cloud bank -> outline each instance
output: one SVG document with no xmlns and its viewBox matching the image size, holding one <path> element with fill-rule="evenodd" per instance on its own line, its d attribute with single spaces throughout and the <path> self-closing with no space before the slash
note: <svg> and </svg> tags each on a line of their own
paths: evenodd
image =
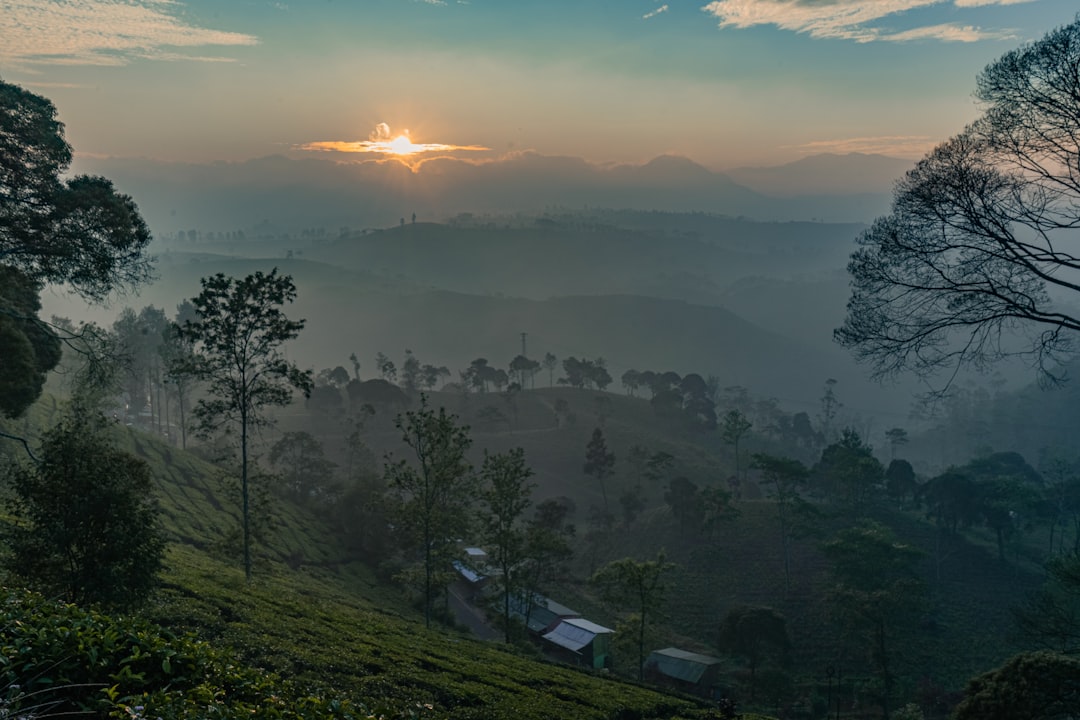
<svg viewBox="0 0 1080 720">
<path fill-rule="evenodd" d="M 210 46 L 250 46 L 258 43 L 258 39 L 251 35 L 198 27 L 182 18 L 182 6 L 172 0 L 8 0 L 0 13 L 0 63 L 23 68 L 38 65 L 81 65 L 120 66 L 136 58 L 167 60 L 227 61 L 227 57 L 184 54 L 176 49 Z"/>
<path fill-rule="evenodd" d="M 773 25 L 781 29 L 821 38 L 845 39 L 860 42 L 882 41 L 903 42 L 928 39 L 953 42 L 972 42 L 989 39 L 1004 39 L 1012 36 L 1008 31 L 987 31 L 973 26 L 950 23 L 921 26 L 902 31 L 888 30 L 880 25 L 881 21 L 909 11 L 945 4 L 942 0 L 833 0 L 826 2 L 819 0 L 715 0 L 702 7 L 703 11 L 717 18 L 721 27 L 746 28 L 761 25 Z M 1011 5 L 1030 0 L 951 0 L 956 8 L 968 8 L 991 5 Z"/>
</svg>

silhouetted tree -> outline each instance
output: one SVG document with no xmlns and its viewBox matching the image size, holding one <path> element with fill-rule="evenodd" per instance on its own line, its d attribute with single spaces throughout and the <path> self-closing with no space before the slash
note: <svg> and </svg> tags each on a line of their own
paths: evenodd
<svg viewBox="0 0 1080 720">
<path fill-rule="evenodd" d="M 188 373 L 207 384 L 207 396 L 199 400 L 194 412 L 200 434 L 208 437 L 224 426 L 238 426 L 240 433 L 243 551 L 245 575 L 250 581 L 252 565 L 249 472 L 249 440 L 252 429 L 271 423 L 265 412 L 265 408 L 290 404 L 294 389 L 309 395 L 313 385 L 310 371 L 302 371 L 281 353 L 284 343 L 297 337 L 306 321 L 288 319 L 280 307 L 295 300 L 296 290 L 290 276 L 279 276 L 275 267 L 268 275 L 260 271 L 239 280 L 220 273 L 201 280 L 202 291 L 193 301 L 197 316 L 179 328 L 179 336 L 193 345 L 192 361 Z"/>
<path fill-rule="evenodd" d="M 40 289 L 47 283 L 63 284 L 90 302 L 101 302 L 115 289 L 132 289 L 151 278 L 151 258 L 145 253 L 152 236 L 130 197 L 116 192 L 106 178 L 78 175 L 64 179 L 73 156 L 51 101 L 15 85 L 0 81 L 0 222 L 0 358 L 0 412 L 16 418 L 41 394 L 45 375 L 60 361 L 60 337 L 57 329 L 38 319 Z M 74 334 L 60 331 L 65 340 L 78 339 Z"/>
<path fill-rule="evenodd" d="M 770 659 L 782 666 L 787 666 L 790 662 L 791 645 L 784 616 L 772 608 L 740 605 L 732 608 L 721 623 L 717 638 L 717 646 L 722 651 L 744 659 L 750 672 L 749 689 L 749 699 L 753 703 L 756 683 L 756 673 L 762 662 Z"/>
<path fill-rule="evenodd" d="M 785 593 L 790 589 L 790 550 L 792 541 L 796 536 L 799 526 L 799 517 L 804 518 L 812 512 L 809 505 L 801 496 L 800 491 L 805 485 L 809 476 L 809 471 L 800 461 L 759 453 L 752 456 L 751 467 L 759 471 L 766 494 L 775 504 L 780 529 L 785 581 Z"/>
<path fill-rule="evenodd" d="M 149 466 L 144 461 L 115 447 L 109 422 L 96 411 L 76 404 L 44 437 L 39 463 L 13 467 L 10 478 L 11 493 L 4 504 L 15 520 L 4 532 L 9 552 L 5 560 L 8 569 L 44 593 L 59 596 L 70 602 L 100 604 L 113 608 L 129 608 L 143 602 L 157 582 L 165 547 Z"/>
<path fill-rule="evenodd" d="M 536 484 L 529 481 L 533 471 L 525 464 L 524 452 L 520 447 L 503 454 L 485 454 L 480 474 L 481 491 L 480 500 L 483 507 L 480 518 L 481 536 L 488 548 L 492 566 L 499 570 L 492 579 L 502 598 L 502 616 L 505 643 L 511 643 L 511 598 L 520 594 L 523 584 L 517 573 L 527 556 L 527 532 L 520 519 L 531 503 L 531 494 Z"/>
<path fill-rule="evenodd" d="M 420 408 L 397 418 L 396 425 L 403 435 L 402 440 L 413 452 L 415 464 L 388 459 L 385 471 L 388 486 L 395 494 L 399 503 L 396 523 L 398 530 L 419 554 L 422 577 L 420 582 L 424 605 L 425 625 L 430 627 L 432 607 L 436 592 L 445 580 L 445 568 L 449 563 L 456 538 L 463 536 L 469 528 L 470 511 L 477 487 L 476 477 L 465 457 L 472 442 L 467 428 L 457 424 L 457 418 L 441 407 L 437 413 L 428 406 L 427 395 L 421 394 Z"/>
<path fill-rule="evenodd" d="M 604 511 L 608 513 L 608 506 L 605 480 L 612 474 L 616 458 L 614 453 L 608 451 L 602 430 L 599 428 L 595 428 L 586 449 L 586 454 L 583 472 L 587 475 L 594 477 L 598 482 L 601 488 L 604 505 Z"/>
<path fill-rule="evenodd" d="M 1053 377 L 1057 355 L 1071 352 L 1080 321 L 1069 308 L 1078 289 L 1072 271 L 1080 265 L 1080 258 L 1068 249 L 1080 219 L 1080 146 L 1077 129 L 1080 106 L 1076 68 L 1080 61 L 1080 19 L 1002 57 L 982 70 L 974 92 L 983 109 L 982 115 L 959 134 L 935 148 L 895 187 L 891 214 L 876 220 L 861 238 L 848 267 L 853 282 L 846 320 L 834 335 L 861 360 L 869 363 L 878 377 L 909 371 L 926 376 L 968 364 L 982 366 L 1008 355 L 1024 354 L 1032 358 L 1045 376 Z M 1027 344 L 1012 341 L 1024 332 Z"/>
<path fill-rule="evenodd" d="M 645 629 L 647 623 L 661 618 L 666 591 L 663 576 L 676 566 L 666 562 L 665 552 L 661 551 L 655 560 L 639 561 L 627 558 L 610 563 L 599 570 L 590 578 L 590 583 L 596 587 L 605 601 L 618 608 L 629 608 L 634 614 L 633 622 L 637 626 L 638 666 L 638 680 L 642 681 L 645 656 Z"/>
<path fill-rule="evenodd" d="M 896 639 L 907 630 L 909 624 L 917 615 L 923 601 L 924 589 L 916 568 L 921 552 L 899 542 L 890 529 L 878 523 L 865 521 L 857 526 L 844 530 L 823 546 L 823 551 L 830 562 L 832 585 L 829 591 L 829 599 L 840 627 L 861 639 L 866 649 L 869 662 L 881 684 L 880 700 L 884 718 L 888 718 L 890 703 L 895 687 L 897 674 L 894 668 Z"/>
</svg>

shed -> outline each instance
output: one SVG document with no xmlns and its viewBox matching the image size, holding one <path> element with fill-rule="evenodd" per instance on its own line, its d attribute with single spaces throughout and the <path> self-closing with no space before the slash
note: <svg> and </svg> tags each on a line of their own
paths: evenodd
<svg viewBox="0 0 1080 720">
<path fill-rule="evenodd" d="M 646 660 L 644 669 L 646 674 L 652 678 L 691 692 L 702 694 L 711 695 L 714 688 L 720 685 L 720 673 L 723 666 L 723 659 L 670 647 L 664 649 L 653 651 Z"/>
<path fill-rule="evenodd" d="M 580 617 L 580 613 L 540 594 L 533 594 L 531 607 L 528 606 L 526 593 L 516 593 L 510 597 L 510 608 L 511 616 L 527 625 L 530 632 L 541 635 L 556 625 L 560 619 Z M 526 614 L 528 614 L 528 620 L 526 624 Z"/>
<path fill-rule="evenodd" d="M 559 649 L 558 653 L 575 662 L 594 668 L 602 668 L 609 665 L 610 637 L 615 631 L 582 618 L 566 618 L 559 621 L 553 628 L 543 635 L 543 639 Z"/>
</svg>

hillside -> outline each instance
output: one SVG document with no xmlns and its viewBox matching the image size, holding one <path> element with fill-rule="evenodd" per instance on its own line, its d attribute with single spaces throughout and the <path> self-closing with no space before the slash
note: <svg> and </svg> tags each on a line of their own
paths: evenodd
<svg viewBox="0 0 1080 720">
<path fill-rule="evenodd" d="M 616 679 L 539 661 L 536 655 L 478 642 L 452 629 L 424 630 L 422 619 L 394 586 L 376 576 L 367 566 L 347 559 L 329 527 L 316 516 L 287 502 L 273 502 L 272 527 L 259 549 L 254 582 L 246 584 L 229 538 L 238 515 L 236 500 L 214 466 L 138 431 L 117 427 L 117 442 L 151 462 L 170 544 L 163 586 L 145 615 L 177 633 L 188 630 L 220 647 L 236 651 L 240 661 L 278 674 L 320 693 L 330 690 L 372 710 L 393 717 L 516 718 L 710 718 L 706 705 L 694 699 L 665 694 Z M 44 398 L 20 427 L 3 426 L 12 431 L 49 423 L 60 407 L 50 398 Z"/>
<path fill-rule="evenodd" d="M 224 472 L 198 458 L 131 428 L 117 428 L 121 444 L 151 461 L 171 542 L 164 588 L 149 612 L 154 620 L 238 650 L 245 662 L 318 687 L 333 687 L 365 702 L 392 707 L 431 704 L 430 717 L 550 717 L 550 708 L 559 708 L 559 717 L 620 717 L 615 708 L 632 708 L 633 717 L 697 717 L 702 711 L 695 701 L 654 692 L 622 681 L 540 663 L 533 651 L 509 650 L 445 630 L 428 632 L 398 586 L 377 570 L 381 558 L 360 556 L 346 546 L 321 511 L 277 499 L 263 506 L 268 522 L 257 555 L 255 582 L 246 586 L 235 553 L 236 498 Z M 836 664 L 851 698 L 867 677 L 861 648 L 843 643 L 824 600 L 828 568 L 817 544 L 846 524 L 825 502 L 819 531 L 796 542 L 791 592 L 785 594 L 773 508 L 750 478 L 736 516 L 705 533 L 681 526 L 663 499 L 664 486 L 645 485 L 646 509 L 633 521 L 619 520 L 609 536 L 590 539 L 589 506 L 601 503 L 596 485 L 580 471 L 590 428 L 600 421 L 619 461 L 607 491 L 612 498 L 639 481 L 627 458 L 632 444 L 670 453 L 676 458 L 668 476 L 685 475 L 701 486 L 725 486 L 733 470 L 732 450 L 713 433 L 689 432 L 683 424 L 657 416 L 646 400 L 560 387 L 519 394 L 513 424 L 483 425 L 483 408 L 498 396 L 435 394 L 434 399 L 473 423 L 474 455 L 521 446 L 539 484 L 534 498 L 569 497 L 579 531 L 574 571 L 550 589 L 551 597 L 612 628 L 621 623 L 583 581 L 600 563 L 626 556 L 649 558 L 662 548 L 677 566 L 671 576 L 665 623 L 650 630 L 650 647 L 679 646 L 714 654 L 717 624 L 732 607 L 746 603 L 774 607 L 786 617 L 795 660 L 785 701 L 760 699 L 770 712 L 823 691 L 822 667 Z M 934 528 L 918 512 L 877 509 L 872 515 L 926 554 L 922 569 L 929 593 L 922 620 L 900 640 L 897 669 L 903 694 L 911 697 L 920 683 L 955 693 L 970 676 L 1000 663 L 1015 651 L 1009 609 L 1039 583 L 1040 533 L 1030 536 L 1028 550 L 1001 565 L 996 559 L 992 538 L 984 530 L 972 529 L 940 550 Z M 332 457 L 341 451 L 343 422 L 293 405 L 280 416 L 279 431 L 304 428 L 322 437 Z M 388 411 L 369 418 L 363 438 L 378 458 L 388 451 L 404 457 Z M 48 423 L 58 406 L 46 397 L 20 429 Z M 766 435 L 753 434 L 743 452 L 779 450 Z M 725 676 L 734 684 L 741 673 L 733 659 Z M 562 420 L 555 422 L 555 401 L 565 402 Z M 625 654 L 615 667 L 627 669 Z"/>
</svg>

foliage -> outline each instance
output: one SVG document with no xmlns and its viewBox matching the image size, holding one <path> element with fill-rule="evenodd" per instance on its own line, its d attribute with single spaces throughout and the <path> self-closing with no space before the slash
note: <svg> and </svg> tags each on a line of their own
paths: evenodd
<svg viewBox="0 0 1080 720">
<path fill-rule="evenodd" d="M 872 448 L 865 444 L 854 430 L 845 427 L 840 440 L 825 448 L 818 463 L 814 466 L 814 475 L 848 512 L 851 519 L 857 519 L 864 513 L 874 492 L 884 475 L 884 469 L 879 461 L 873 455 Z"/>
<path fill-rule="evenodd" d="M 750 671 L 750 702 L 754 700 L 756 673 L 762 662 L 770 659 L 780 666 L 787 666 L 790 662 L 791 645 L 784 616 L 770 607 L 738 606 L 730 610 L 720 625 L 717 637 L 717 645 L 720 650 L 745 659 Z"/>
<path fill-rule="evenodd" d="M 733 409 L 724 416 L 720 426 L 721 436 L 725 442 L 733 446 L 736 469 L 735 476 L 736 500 L 740 494 L 739 488 L 741 488 L 742 476 L 740 441 L 749 431 L 753 425 L 739 410 Z"/>
<path fill-rule="evenodd" d="M 596 478 L 601 488 L 605 514 L 608 510 L 608 505 L 605 480 L 612 473 L 616 459 L 614 453 L 608 451 L 603 432 L 598 426 L 593 432 L 590 440 L 586 448 L 586 455 L 583 470 L 585 474 Z"/>
<path fill-rule="evenodd" d="M 784 457 L 777 457 L 762 453 L 757 453 L 752 456 L 751 467 L 759 471 L 768 497 L 775 503 L 780 531 L 784 567 L 785 591 L 790 589 L 791 564 L 790 559 L 791 544 L 799 533 L 803 520 L 814 512 L 811 506 L 801 497 L 800 490 L 806 483 L 810 473 L 801 462 Z"/>
<path fill-rule="evenodd" d="M 0 262 L 35 283 L 66 283 L 84 298 L 100 302 L 115 288 L 133 288 L 150 278 L 150 259 L 144 254 L 151 236 L 130 197 L 116 193 L 108 179 L 81 175 L 62 180 L 72 159 L 72 149 L 63 137 L 63 125 L 56 118 L 56 109 L 50 101 L 14 85 L 0 81 L 0 194 L 5 200 L 0 209 Z"/>
<path fill-rule="evenodd" d="M 250 667 L 190 636 L 177 634 L 138 619 L 108 616 L 51 601 L 32 593 L 4 589 L 0 591 L 0 658 L 0 711 L 21 718 L 62 716 L 66 714 L 112 717 L 180 719 L 213 717 L 228 720 L 246 718 L 288 720 L 304 718 L 361 718 L 369 715 L 339 696 L 310 695 L 276 676 Z"/>
<path fill-rule="evenodd" d="M 476 477 L 464 455 L 472 444 L 468 428 L 458 425 L 456 416 L 449 415 L 442 406 L 437 413 L 429 407 L 426 395 L 422 394 L 420 408 L 397 418 L 396 425 L 402 433 L 402 439 L 415 455 L 415 467 L 402 460 L 395 463 L 388 460 L 385 471 L 387 484 L 398 500 L 397 521 L 401 536 L 419 555 L 419 564 L 422 577 L 420 584 L 424 606 L 425 624 L 430 626 L 433 603 L 443 570 L 450 562 L 455 540 L 465 535 L 470 525 L 471 506 L 477 486 Z"/>
<path fill-rule="evenodd" d="M 281 475 L 283 490 L 286 495 L 298 501 L 303 502 L 319 499 L 328 500 L 336 493 L 336 486 L 333 476 L 336 465 L 325 457 L 323 443 L 305 431 L 287 432 L 271 446 L 268 458 L 270 463 Z"/>
<path fill-rule="evenodd" d="M 1043 586 L 1023 606 L 1013 609 L 1019 632 L 1030 641 L 1045 649 L 1068 655 L 1080 654 L 1080 555 L 1074 554 L 1052 558 L 1047 563 L 1047 578 Z"/>
<path fill-rule="evenodd" d="M 979 368 L 1008 355 L 1025 354 L 1050 377 L 1055 357 L 1072 349 L 1072 332 L 1080 328 L 1080 319 L 1066 307 L 1077 287 L 1073 273 L 1080 261 L 1067 245 L 1080 221 L 1080 180 L 1075 171 L 1080 159 L 1080 81 L 1075 70 L 1080 61 L 1080 19 L 1008 54 L 983 69 L 975 93 L 985 110 L 966 130 L 932 150 L 895 188 L 891 214 L 878 219 L 862 237 L 848 267 L 853 282 L 847 317 L 835 337 L 882 377 L 909 370 L 923 376 L 969 364 Z M 1011 339 L 1022 332 L 1020 343 Z"/>
<path fill-rule="evenodd" d="M 822 548 L 831 565 L 832 584 L 828 594 L 838 622 L 847 632 L 857 634 L 865 648 L 872 667 L 881 685 L 880 699 L 884 717 L 888 717 L 888 707 L 896 683 L 895 646 L 897 640 L 921 605 L 924 591 L 916 564 L 922 554 L 916 549 L 898 542 L 893 532 L 880 523 L 865 521 L 857 526 L 842 531 Z"/>
<path fill-rule="evenodd" d="M 207 383 L 207 396 L 200 400 L 194 411 L 200 433 L 209 437 L 224 425 L 239 426 L 240 436 L 243 543 L 245 575 L 251 576 L 251 532 L 249 476 L 249 434 L 256 427 L 267 423 L 265 408 L 290 404 L 294 388 L 309 394 L 313 384 L 310 371 L 302 371 L 287 359 L 280 348 L 284 343 L 297 337 L 305 322 L 287 319 L 280 306 L 295 301 L 296 291 L 291 277 L 278 275 L 275 267 L 268 275 L 258 271 L 240 280 L 219 274 L 201 280 L 202 291 L 193 301 L 198 319 L 186 321 L 179 329 L 179 337 L 192 343 L 194 350 L 187 373 Z"/>
<path fill-rule="evenodd" d="M 35 319 L 40 310 L 39 285 L 18 269 L 0 264 L 0 352 L 5 360 L 0 366 L 0 413 L 10 418 L 19 417 L 40 395 L 45 383 L 47 373 L 59 363 L 61 356 L 61 343 L 56 334 Z"/>
<path fill-rule="evenodd" d="M 480 518 L 482 538 L 489 550 L 493 566 L 499 571 L 493 579 L 503 600 L 501 608 L 505 643 L 511 642 L 511 621 L 510 598 L 519 594 L 521 584 L 518 574 L 519 567 L 526 558 L 527 540 L 526 532 L 519 521 L 531 502 L 530 497 L 535 484 L 529 481 L 533 471 L 525 464 L 524 452 L 520 447 L 503 454 L 485 454 L 479 477 L 482 487 L 480 499 L 484 508 Z"/>
<path fill-rule="evenodd" d="M 148 463 L 115 447 L 109 436 L 108 423 L 102 416 L 77 406 L 44 436 L 40 463 L 12 469 L 9 509 L 18 520 L 6 532 L 10 554 L 7 559 L 9 569 L 37 589 L 70 601 L 114 607 L 131 607 L 145 600 L 156 583 L 165 543 L 159 523 L 157 506 L 151 495 L 151 477 Z"/>
<path fill-rule="evenodd" d="M 63 283 L 89 301 L 103 301 L 114 289 L 133 288 L 150 278 L 150 258 L 144 253 L 152 237 L 131 198 L 116 192 L 108 179 L 81 175 L 62 180 L 72 160 L 72 150 L 66 141 L 53 104 L 45 98 L 0 80 L 0 213 L 0 355 L 5 361 L 0 367 L 0 413 L 17 418 L 41 393 L 44 375 L 60 361 L 60 343 L 56 330 L 38 319 L 38 294 L 45 283 Z"/>
<path fill-rule="evenodd" d="M 638 561 L 628 558 L 614 561 L 599 569 L 590 579 L 590 583 L 597 588 L 605 601 L 617 607 L 628 608 L 633 612 L 638 638 L 638 680 L 643 680 L 645 653 L 645 633 L 647 623 L 661 619 L 666 590 L 663 575 L 674 568 L 673 564 L 666 562 L 665 552 L 661 551 L 653 561 Z"/>
<path fill-rule="evenodd" d="M 965 696 L 953 714 L 954 720 L 1014 720 L 1021 717 L 1027 720 L 1067 720 L 1080 714 L 1080 659 L 1048 652 L 1018 654 L 999 668 L 971 680 L 965 691 Z"/>
</svg>

